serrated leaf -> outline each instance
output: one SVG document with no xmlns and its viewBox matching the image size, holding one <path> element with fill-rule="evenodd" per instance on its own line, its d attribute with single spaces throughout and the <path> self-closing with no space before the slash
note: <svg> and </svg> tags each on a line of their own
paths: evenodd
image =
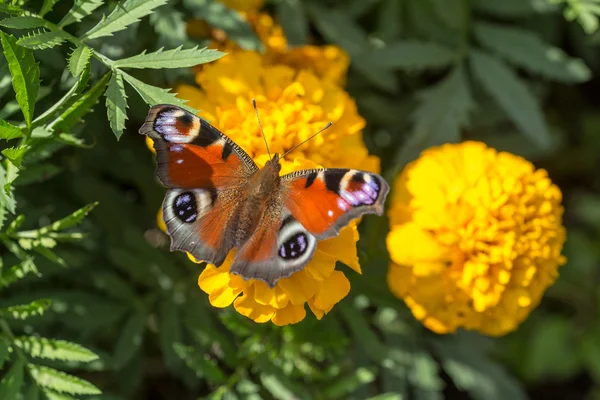
<svg viewBox="0 0 600 400">
<path fill-rule="evenodd" d="M 59 0 L 44 0 L 40 11 L 39 14 L 39 15 L 43 17 L 46 14 L 51 11 L 54 6 Z"/>
<path fill-rule="evenodd" d="M 23 133 L 20 128 L 9 123 L 1 119 L 0 120 L 0 139 L 9 140 L 21 137 Z"/>
<path fill-rule="evenodd" d="M 165 45 L 168 47 L 174 47 L 180 45 L 189 41 L 186 29 L 186 23 L 183 13 L 175 9 L 172 5 L 167 3 L 166 5 L 155 10 L 153 14 L 150 15 L 150 21 L 159 37 L 158 40 L 158 45 Z"/>
<path fill-rule="evenodd" d="M 286 39 L 290 45 L 303 45 L 307 43 L 308 39 L 309 27 L 304 8 L 301 0 L 282 0 L 277 5 L 277 19 L 283 29 Z"/>
<path fill-rule="evenodd" d="M 28 258 L 20 263 L 11 267 L 7 269 L 2 269 L 0 279 L 0 286 L 7 287 L 13 283 L 23 278 L 31 273 L 33 274 L 40 275 L 33 261 L 33 258 Z"/>
<path fill-rule="evenodd" d="M 38 64 L 35 61 L 32 50 L 17 46 L 17 40 L 12 36 L 0 31 L 0 35 L 5 57 L 7 61 L 12 78 L 12 84 L 16 94 L 16 98 L 24 117 L 27 126 L 30 126 L 33 117 L 36 98 L 38 94 L 40 86 L 40 72 Z"/>
<path fill-rule="evenodd" d="M 21 146 L 17 147 L 12 147 L 4 149 L 1 153 L 15 165 L 15 166 L 20 167 L 24 156 L 29 149 L 29 146 Z"/>
<path fill-rule="evenodd" d="M 34 357 L 52 360 L 57 360 L 79 362 L 89 362 L 98 359 L 98 355 L 78 344 L 62 340 L 50 339 L 30 336 L 16 337 L 12 343 L 31 356 Z"/>
<path fill-rule="evenodd" d="M 15 399 L 19 393 L 23 383 L 25 363 L 21 357 L 17 357 L 15 361 L 6 375 L 2 379 L 0 383 L 0 399 Z"/>
<path fill-rule="evenodd" d="M 52 118 L 56 116 L 57 113 L 73 104 L 77 99 L 76 95 L 81 93 L 87 86 L 90 77 L 91 65 L 87 63 L 78 80 L 62 98 L 56 102 L 41 115 L 32 122 L 32 127 L 37 127 L 45 123 Z M 52 125 L 45 128 L 52 133 Z"/>
<path fill-rule="evenodd" d="M 65 26 L 76 22 L 80 22 L 86 17 L 92 14 L 92 12 L 103 4 L 103 0 L 75 0 L 74 5 L 61 20 L 57 25 L 61 28 Z"/>
<path fill-rule="evenodd" d="M 79 76 L 85 69 L 89 62 L 90 58 L 92 55 L 92 49 L 87 46 L 78 46 L 72 53 L 69 58 L 68 63 L 68 67 L 71 74 L 75 77 Z"/>
<path fill-rule="evenodd" d="M 111 76 L 111 72 L 108 72 L 102 77 L 103 78 L 84 94 L 79 97 L 77 101 L 63 112 L 58 118 L 49 125 L 53 129 L 59 129 L 63 131 L 67 131 L 76 124 L 81 122 L 83 118 L 94 106 L 97 102 L 99 98 L 105 91 L 106 86 Z"/>
<path fill-rule="evenodd" d="M 173 346 L 175 352 L 196 375 L 198 377 L 205 377 L 207 380 L 216 384 L 224 384 L 227 380 L 226 376 L 214 360 L 207 359 L 202 352 L 199 352 L 190 346 L 186 346 L 180 343 L 174 343 Z"/>
<path fill-rule="evenodd" d="M 93 39 L 106 36 L 112 36 L 113 33 L 123 30 L 129 25 L 139 22 L 141 18 L 151 13 L 153 9 L 161 6 L 167 3 L 167 0 L 126 0 L 123 4 L 118 4 L 108 17 L 103 17 L 98 24 L 91 29 L 83 36 L 82 40 Z"/>
<path fill-rule="evenodd" d="M 57 221 L 56 221 L 47 227 L 39 229 L 41 230 L 57 232 L 74 226 L 80 223 L 98 204 L 98 202 L 94 202 L 87 205 L 77 210 L 68 216 Z"/>
<path fill-rule="evenodd" d="M 182 49 L 182 45 L 174 49 L 165 51 L 161 48 L 155 52 L 149 53 L 143 52 L 135 56 L 115 61 L 114 66 L 118 68 L 136 68 L 140 69 L 147 68 L 159 69 L 164 68 L 184 68 L 191 67 L 213 61 L 222 57 L 225 53 L 212 49 L 205 48 L 199 49 L 197 46 L 191 49 Z"/>
<path fill-rule="evenodd" d="M 49 238 L 45 238 L 49 245 L 45 246 L 41 245 L 37 245 L 33 246 L 33 250 L 35 251 L 50 261 L 60 266 L 60 267 L 67 268 L 68 266 L 65 260 L 49 249 L 56 245 L 54 239 Z"/>
<path fill-rule="evenodd" d="M 582 60 L 569 57 L 561 49 L 545 43 L 538 37 L 530 31 L 519 28 L 479 22 L 474 25 L 474 31 L 477 38 L 485 47 L 499 55 L 514 65 L 524 68 L 530 71 L 561 82 L 570 83 L 578 83 L 590 80 L 591 72 Z"/>
<path fill-rule="evenodd" d="M 40 31 L 31 33 L 18 39 L 17 45 L 31 49 L 39 50 L 51 48 L 55 46 L 60 44 L 66 40 L 66 34 L 61 31 Z"/>
<path fill-rule="evenodd" d="M 100 394 L 101 392 L 98 388 L 89 382 L 49 367 L 34 365 L 30 365 L 29 368 L 30 373 L 34 381 L 39 385 L 43 387 L 61 392 L 73 394 Z"/>
<path fill-rule="evenodd" d="M 17 305 L 4 308 L 0 308 L 0 315 L 8 317 L 15 319 L 19 319 L 23 320 L 36 315 L 41 315 L 51 306 L 51 301 L 47 299 L 40 299 L 24 305 Z"/>
<path fill-rule="evenodd" d="M 169 89 L 165 89 L 147 84 L 139 80 L 124 72 L 122 72 L 124 78 L 136 91 L 148 105 L 153 106 L 159 104 L 173 104 L 181 107 L 195 114 L 199 111 L 191 107 L 190 107 L 185 104 L 186 100 L 178 98 L 175 93 L 171 93 Z"/>
<path fill-rule="evenodd" d="M 0 369 L 1 371 L 6 361 L 8 361 L 10 357 L 11 348 L 9 344 L 6 339 L 5 340 L 3 336 L 0 336 Z"/>
<path fill-rule="evenodd" d="M 210 25 L 221 29 L 226 32 L 227 36 L 245 50 L 260 51 L 264 50 L 264 46 L 255 33 L 244 18 L 235 10 L 227 8 L 224 4 L 219 1 L 211 0 L 184 0 L 185 7 L 192 11 L 195 17 L 205 20 Z"/>
<path fill-rule="evenodd" d="M 7 28 L 18 29 L 25 29 L 36 28 L 45 26 L 45 22 L 43 18 L 41 18 L 34 16 L 15 16 L 6 18 L 0 21 L 0 26 L 3 26 Z"/>
<path fill-rule="evenodd" d="M 0 227 L 2 226 L 6 217 L 6 211 L 7 211 L 13 214 L 15 213 L 16 205 L 11 184 L 14 179 L 13 174 L 9 169 L 10 168 L 18 169 L 10 163 L 5 168 L 1 163 L 0 166 Z"/>
<path fill-rule="evenodd" d="M 545 119 L 540 106 L 534 96 L 511 69 L 499 59 L 477 50 L 471 50 L 470 55 L 470 61 L 474 75 L 483 87 L 505 112 L 510 119 L 516 124 L 518 128 L 539 146 L 543 149 L 548 149 L 551 145 L 551 139 Z"/>
<path fill-rule="evenodd" d="M 124 367 L 136 354 L 140 350 L 143 340 L 146 316 L 142 313 L 136 313 L 131 315 L 123 327 L 115 348 L 113 359 L 113 368 L 118 370 Z"/>
<path fill-rule="evenodd" d="M 510 376 L 498 365 L 491 360 L 486 359 L 484 351 L 476 346 L 471 340 L 460 340 L 456 337 L 434 343 L 442 362 L 442 366 L 453 382 L 459 389 L 467 392 L 475 400 L 526 400 L 527 396 L 514 378 Z"/>
<path fill-rule="evenodd" d="M 118 140 L 121 136 L 127 119 L 127 98 L 123 82 L 123 78 L 120 72 L 117 69 L 113 74 L 109 83 L 105 94 L 106 98 L 106 104 L 108 119 L 112 130 Z"/>
<path fill-rule="evenodd" d="M 57 139 L 61 142 L 71 146 L 88 149 L 92 148 L 94 146 L 91 144 L 86 144 L 84 140 L 84 139 L 78 137 L 71 134 L 65 133 L 60 133 L 57 137 Z"/>
<path fill-rule="evenodd" d="M 413 70 L 420 70 L 432 68 L 439 68 L 447 66 L 451 64 L 456 60 L 457 54 L 450 49 L 432 42 L 423 42 L 415 40 L 404 40 L 397 42 L 391 43 L 385 47 L 377 49 L 372 52 L 368 55 L 369 65 L 373 65 L 382 68 L 393 69 L 395 68 Z"/>
</svg>

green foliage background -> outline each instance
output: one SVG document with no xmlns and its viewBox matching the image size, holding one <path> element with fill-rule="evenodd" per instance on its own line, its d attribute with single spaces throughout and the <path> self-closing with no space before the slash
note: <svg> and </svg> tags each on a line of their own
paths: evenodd
<svg viewBox="0 0 600 400">
<path fill-rule="evenodd" d="M 364 276 L 351 275 L 352 293 L 320 322 L 310 315 L 298 325 L 279 328 L 270 324 L 256 324 L 230 309 L 214 310 L 195 284 L 200 270 L 182 254 L 168 253 L 154 220 L 164 192 L 154 177 L 154 162 L 137 131 L 151 104 L 181 103 L 166 87 L 192 78 L 187 67 L 219 58 L 221 53 L 202 49 L 207 44 L 186 36 L 184 18 L 195 15 L 224 30 L 246 50 L 263 47 L 239 15 L 214 0 L 128 0 L 120 2 L 97 0 L 17 0 L 0 3 L 2 55 L 0 59 L 0 243 L 0 399 L 349 399 L 600 399 L 600 180 L 598 176 L 600 142 L 599 51 L 599 0 L 272 0 L 266 7 L 281 23 L 291 44 L 303 44 L 309 36 L 343 47 L 352 58 L 347 87 L 368 123 L 364 137 L 371 151 L 381 156 L 385 176 L 390 178 L 427 146 L 473 138 L 524 156 L 548 170 L 565 195 L 568 263 L 544 300 L 518 331 L 498 340 L 467 332 L 437 337 L 415 321 L 402 302 L 384 290 L 388 258 L 383 242 L 387 229 L 385 218 L 365 218 L 359 244 Z"/>
</svg>

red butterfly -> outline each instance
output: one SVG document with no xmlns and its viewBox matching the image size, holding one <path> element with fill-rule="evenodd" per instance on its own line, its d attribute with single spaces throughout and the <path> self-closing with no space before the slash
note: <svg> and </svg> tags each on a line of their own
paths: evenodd
<svg viewBox="0 0 600 400">
<path fill-rule="evenodd" d="M 171 241 L 171 249 L 189 252 L 197 259 L 220 266 L 231 249 L 239 249 L 229 271 L 246 279 L 260 279 L 273 288 L 277 281 L 303 269 L 313 257 L 317 241 L 334 236 L 353 219 L 368 213 L 382 215 L 384 202 L 389 189 L 387 182 L 379 175 L 351 169 L 323 169 L 301 170 L 280 177 L 280 158 L 276 153 L 261 170 L 242 149 L 224 134 L 204 120 L 174 105 L 158 105 L 151 108 L 145 122 L 138 132 L 153 139 L 157 160 L 157 176 L 168 189 L 163 204 L 163 216 Z"/>
</svg>

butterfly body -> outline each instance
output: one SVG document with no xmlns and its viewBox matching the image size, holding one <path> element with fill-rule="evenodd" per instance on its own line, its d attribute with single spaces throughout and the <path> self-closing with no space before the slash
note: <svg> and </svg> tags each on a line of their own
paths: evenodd
<svg viewBox="0 0 600 400">
<path fill-rule="evenodd" d="M 277 281 L 303 269 L 313 257 L 318 241 L 334 236 L 351 220 L 367 213 L 381 214 L 389 186 L 379 175 L 351 169 L 323 169 L 303 170 L 280 176 L 281 164 L 277 154 L 259 169 L 249 156 L 234 142 L 207 122 L 181 108 L 170 105 L 158 105 L 151 109 L 140 133 L 153 138 L 157 156 L 157 176 L 168 189 L 163 205 L 163 216 L 171 242 L 171 250 L 189 251 L 195 258 L 220 266 L 231 249 L 237 250 L 230 272 L 241 276 L 245 279 L 260 279 L 273 288 Z"/>
</svg>

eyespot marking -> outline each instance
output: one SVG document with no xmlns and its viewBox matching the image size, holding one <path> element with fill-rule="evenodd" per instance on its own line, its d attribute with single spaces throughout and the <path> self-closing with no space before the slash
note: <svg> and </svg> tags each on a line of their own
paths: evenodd
<svg viewBox="0 0 600 400">
<path fill-rule="evenodd" d="M 172 206 L 174 210 L 175 215 L 178 219 L 184 223 L 192 223 L 196 221 L 198 215 L 197 208 L 197 202 L 194 193 L 190 192 L 183 192 L 178 195 L 174 198 Z"/>
</svg>

